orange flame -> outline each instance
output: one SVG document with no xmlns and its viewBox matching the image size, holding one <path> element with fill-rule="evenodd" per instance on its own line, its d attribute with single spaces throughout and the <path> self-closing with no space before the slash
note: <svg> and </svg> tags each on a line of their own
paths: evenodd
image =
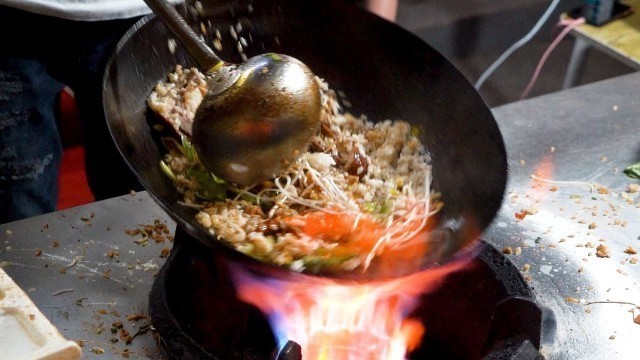
<svg viewBox="0 0 640 360">
<path fill-rule="evenodd" d="M 542 188 L 544 184 L 546 179 L 553 179 L 554 167 L 553 159 L 550 155 L 546 155 L 548 156 L 543 157 L 539 163 L 535 166 L 535 170 L 532 176 L 532 183 L 531 188 L 535 190 L 533 195 L 542 195 Z"/>
<path fill-rule="evenodd" d="M 519 211 L 515 213 L 515 217 L 519 220 L 524 220 L 527 215 L 536 213 L 536 204 L 548 197 L 548 193 L 545 187 L 551 183 L 554 183 L 553 179 L 554 167 L 553 159 L 551 155 L 545 155 L 535 167 L 532 175 L 530 176 L 532 180 L 530 187 L 525 194 L 525 198 L 522 204 L 523 208 Z"/>
<path fill-rule="evenodd" d="M 289 340 L 293 340 L 301 346 L 304 360 L 403 360 L 408 352 L 418 347 L 425 331 L 421 321 L 407 317 L 417 304 L 420 296 L 432 289 L 448 274 L 465 266 L 467 261 L 458 261 L 450 264 L 387 281 L 358 283 L 301 276 L 299 280 L 288 280 L 259 278 L 240 267 L 232 269 L 238 296 L 241 300 L 256 306 L 268 316 L 273 330 L 281 346 Z"/>
</svg>

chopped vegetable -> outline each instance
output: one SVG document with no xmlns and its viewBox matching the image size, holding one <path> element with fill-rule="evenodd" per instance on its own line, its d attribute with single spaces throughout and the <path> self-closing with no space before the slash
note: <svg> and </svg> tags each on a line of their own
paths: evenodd
<svg viewBox="0 0 640 360">
<path fill-rule="evenodd" d="M 304 215 L 298 215 L 285 219 L 286 224 L 296 230 L 301 236 L 321 240 L 328 243 L 333 243 L 334 247 L 316 252 L 311 257 L 306 259 L 305 264 L 313 258 L 319 264 L 327 265 L 361 257 L 366 268 L 374 256 L 391 255 L 391 259 L 396 259 L 420 252 L 424 252 L 427 247 L 425 240 L 428 232 L 427 217 L 424 213 L 414 214 L 405 218 L 399 217 L 390 222 L 378 221 L 371 215 L 367 213 L 349 213 L 325 211 L 311 211 Z"/>
<path fill-rule="evenodd" d="M 177 179 L 175 175 L 171 169 L 164 161 L 160 161 L 160 166 L 163 173 L 173 181 L 177 181 Z"/>
<path fill-rule="evenodd" d="M 182 136 L 180 145 L 178 146 L 177 142 L 173 141 L 178 149 L 184 156 L 187 160 L 188 166 L 184 174 L 198 183 L 199 188 L 196 194 L 200 199 L 211 201 L 221 201 L 225 199 L 229 188 L 224 181 L 207 170 L 200 163 L 196 150 L 186 136 Z M 171 166 L 164 161 L 160 161 L 160 165 L 162 172 L 174 182 L 179 181 Z"/>
<path fill-rule="evenodd" d="M 197 181 L 200 186 L 201 190 L 197 192 L 198 196 L 206 200 L 215 201 L 223 201 L 226 197 L 226 189 L 224 185 L 217 182 L 213 177 L 211 173 L 205 170 L 197 168 L 191 168 L 186 171 L 186 175 L 191 178 Z"/>
<path fill-rule="evenodd" d="M 622 171 L 630 178 L 640 179 L 640 162 L 637 163 L 629 166 Z"/>
<path fill-rule="evenodd" d="M 385 201 L 370 201 L 372 202 L 367 202 L 363 204 L 363 210 L 372 214 L 376 215 L 385 215 L 389 213 L 391 209 L 390 205 Z"/>
<path fill-rule="evenodd" d="M 181 136 L 182 145 L 181 147 L 181 151 L 187 158 L 190 163 L 194 164 L 199 162 L 197 153 L 194 146 L 191 143 L 186 136 Z"/>
</svg>

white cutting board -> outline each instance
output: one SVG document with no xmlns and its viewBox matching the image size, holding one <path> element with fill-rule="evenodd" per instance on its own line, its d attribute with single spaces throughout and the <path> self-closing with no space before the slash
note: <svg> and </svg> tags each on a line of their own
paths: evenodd
<svg viewBox="0 0 640 360">
<path fill-rule="evenodd" d="M 82 353 L 77 343 L 64 338 L 57 329 L 40 311 L 23 290 L 18 287 L 2 268 L 0 268 L 0 359 L 31 360 L 56 360 L 60 359 L 69 360 L 81 359 Z"/>
</svg>

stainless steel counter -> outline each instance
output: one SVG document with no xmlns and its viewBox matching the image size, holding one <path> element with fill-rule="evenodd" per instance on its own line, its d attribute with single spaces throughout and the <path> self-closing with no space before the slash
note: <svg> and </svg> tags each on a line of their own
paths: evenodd
<svg viewBox="0 0 640 360">
<path fill-rule="evenodd" d="M 629 184 L 640 184 L 621 173 L 624 168 L 640 160 L 640 72 L 618 78 L 496 108 L 494 112 L 506 142 L 509 159 L 510 177 L 507 196 L 497 219 L 484 237 L 500 249 L 521 247 L 521 254 L 508 256 L 520 269 L 528 264 L 530 269 L 525 275 L 530 277 L 539 301 L 554 311 L 557 321 L 557 328 L 553 344 L 544 345 L 543 353 L 554 359 L 639 359 L 640 324 L 634 323 L 634 317 L 640 315 L 640 264 L 633 264 L 640 256 L 632 253 L 640 250 L 640 192 L 629 192 Z M 550 184 L 534 181 L 530 176 L 536 173 L 548 179 L 577 183 Z M 611 257 L 597 257 L 599 244 L 607 247 Z M 524 210 L 530 210 L 521 221 L 515 217 L 517 212 L 521 218 Z"/>
<path fill-rule="evenodd" d="M 640 160 L 640 77 L 638 73 L 496 108 L 494 112 L 504 136 L 509 156 L 510 178 L 508 193 L 498 217 L 484 238 L 499 249 L 511 248 L 510 259 L 520 268 L 536 292 L 539 301 L 555 314 L 555 331 L 545 331 L 542 353 L 550 359 L 637 359 L 639 355 L 640 324 L 634 323 L 634 316 L 640 316 L 640 264 L 632 264 L 640 255 L 629 254 L 640 249 L 640 193 L 628 192 L 628 185 L 640 183 L 621 174 L 623 168 Z M 164 260 L 161 256 L 171 248 L 170 235 L 162 232 L 165 224 L 172 234 L 175 225 L 145 191 L 0 226 L 0 265 L 29 295 L 46 316 L 59 328 L 65 337 L 82 342 L 85 358 L 113 358 L 127 351 L 130 358 L 161 358 L 146 317 L 148 294 L 155 275 Z M 542 178 L 565 181 L 558 184 L 535 182 L 530 176 L 537 172 Z M 610 257 L 597 257 L 597 245 L 606 245 Z M 145 236 L 154 228 L 159 230 L 158 237 Z"/>
<path fill-rule="evenodd" d="M 118 354 L 129 350 L 131 358 L 159 358 L 159 352 L 151 331 L 146 331 L 151 320 L 137 315 L 147 315 L 148 295 L 155 275 L 165 261 L 160 256 L 164 248 L 172 247 L 167 235 L 162 236 L 164 243 L 158 243 L 138 230 L 157 221 L 168 226 L 173 234 L 175 225 L 145 192 L 141 192 L 62 211 L 11 223 L 0 226 L 0 265 L 27 294 L 67 339 L 79 341 L 83 344 L 83 358 L 109 359 L 122 357 Z M 127 334 L 120 329 L 118 322 L 122 323 L 122 328 L 132 337 L 131 344 L 127 345 Z"/>
</svg>

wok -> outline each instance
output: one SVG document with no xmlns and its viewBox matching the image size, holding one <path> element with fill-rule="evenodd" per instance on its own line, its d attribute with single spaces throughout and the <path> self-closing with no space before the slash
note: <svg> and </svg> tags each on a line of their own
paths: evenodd
<svg viewBox="0 0 640 360">
<path fill-rule="evenodd" d="M 352 105 L 350 113 L 367 115 L 370 120 L 402 119 L 421 129 L 421 139 L 432 158 L 433 174 L 432 188 L 441 193 L 444 206 L 438 216 L 436 229 L 430 235 L 431 251 L 415 262 L 399 261 L 392 271 L 383 273 L 373 266 L 366 272 L 321 272 L 310 275 L 355 279 L 397 276 L 439 265 L 472 254 L 482 232 L 490 224 L 502 203 L 507 179 L 506 153 L 500 131 L 489 109 L 474 88 L 448 60 L 430 46 L 406 30 L 345 2 L 336 0 L 308 1 L 301 0 L 279 1 L 268 0 L 230 1 L 202 1 L 200 12 L 186 6 L 179 9 L 195 29 L 211 23 L 207 41 L 211 45 L 213 29 L 218 29 L 223 36 L 221 57 L 230 62 L 241 62 L 241 56 L 229 28 L 240 24 L 250 46 L 244 51 L 248 57 L 269 51 L 291 55 L 301 60 L 334 89 L 343 91 Z M 178 65 L 196 66 L 195 62 L 180 44 L 172 52 L 168 44 L 171 34 L 158 19 L 148 16 L 136 23 L 121 40 L 108 64 L 104 80 L 103 100 L 107 122 L 115 142 L 125 160 L 154 200 L 194 239 L 257 272 L 271 276 L 298 276 L 287 269 L 263 263 L 237 251 L 205 232 L 194 219 L 195 211 L 178 203 L 182 198 L 171 182 L 161 171 L 159 163 L 166 151 L 153 135 L 146 108 L 146 99 L 153 87 Z"/>
</svg>

